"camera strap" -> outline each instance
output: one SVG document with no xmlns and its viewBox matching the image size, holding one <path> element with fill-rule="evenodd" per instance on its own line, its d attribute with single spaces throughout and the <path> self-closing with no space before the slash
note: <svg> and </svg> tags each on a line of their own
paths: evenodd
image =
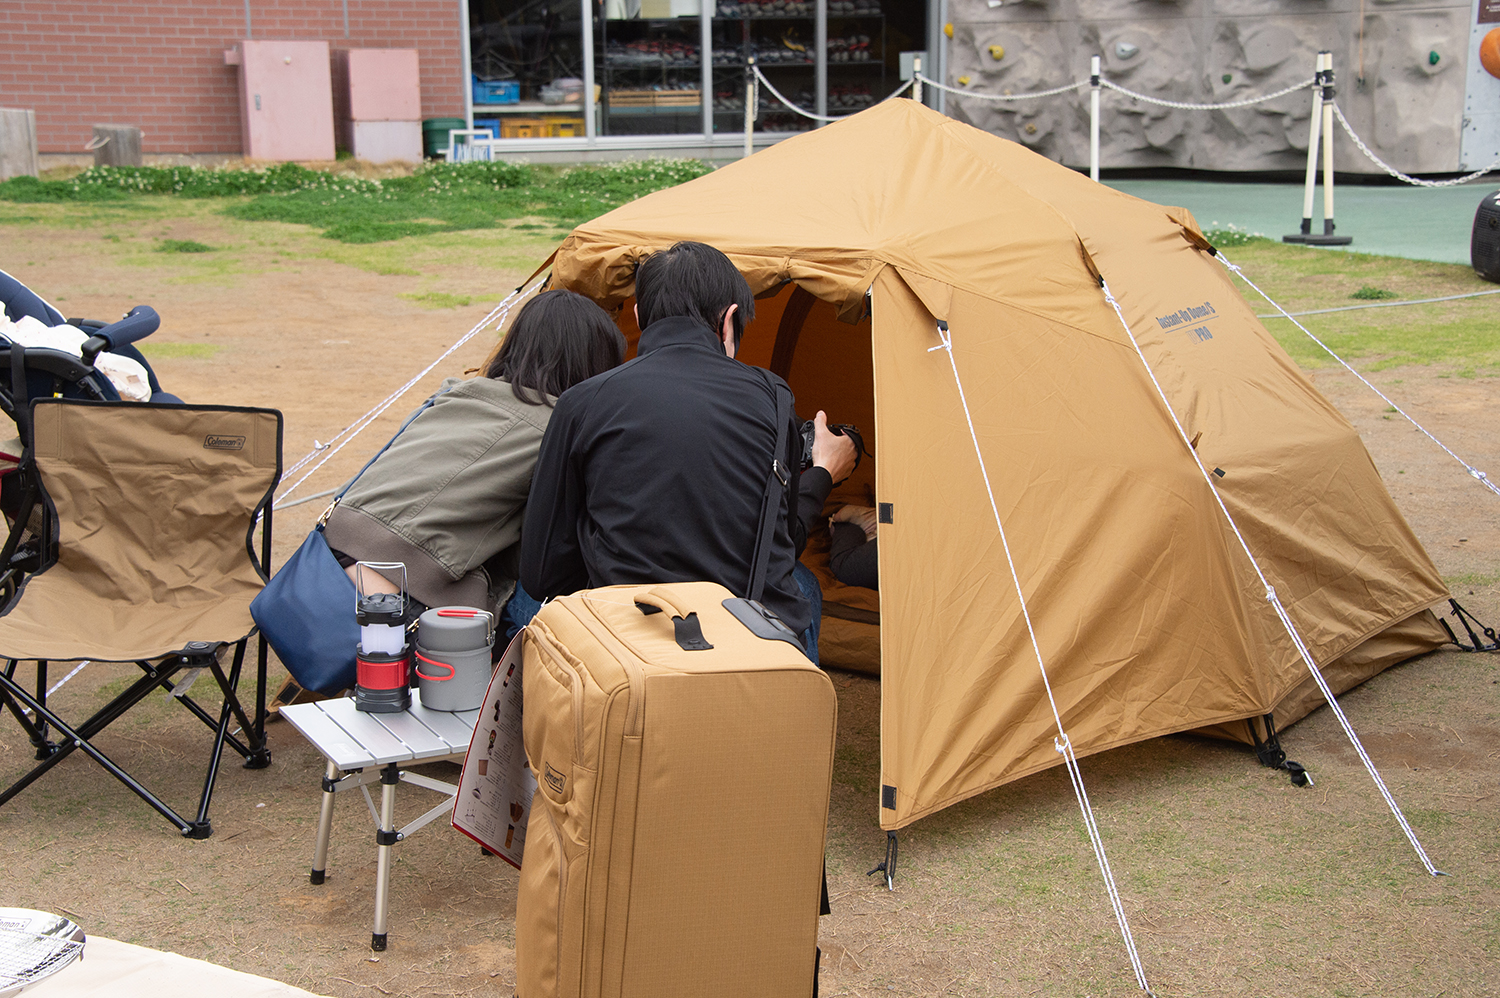
<svg viewBox="0 0 1500 998">
<path fill-rule="evenodd" d="M 791 492 L 795 467 L 786 463 L 786 451 L 792 417 L 790 391 L 767 371 L 756 368 L 765 380 L 774 400 L 776 408 L 776 440 L 763 497 L 756 535 L 756 544 L 752 558 L 752 568 L 746 595 L 751 600 L 760 601 L 763 593 L 779 504 L 777 496 L 779 488 L 788 494 L 789 510 L 795 510 L 795 498 Z"/>
</svg>

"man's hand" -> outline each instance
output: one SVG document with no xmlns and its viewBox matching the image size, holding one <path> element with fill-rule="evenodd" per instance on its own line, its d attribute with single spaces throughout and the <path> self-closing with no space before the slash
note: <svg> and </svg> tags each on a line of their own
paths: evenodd
<svg viewBox="0 0 1500 998">
<path fill-rule="evenodd" d="M 812 450 L 812 464 L 826 470 L 835 484 L 845 480 L 852 472 L 856 464 L 857 451 L 853 442 L 849 437 L 831 432 L 828 428 L 826 413 L 820 410 L 814 418 L 815 435 Z"/>
</svg>

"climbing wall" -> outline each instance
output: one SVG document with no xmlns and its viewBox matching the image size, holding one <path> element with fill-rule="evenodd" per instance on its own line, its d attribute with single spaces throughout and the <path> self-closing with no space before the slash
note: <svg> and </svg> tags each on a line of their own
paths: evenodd
<svg viewBox="0 0 1500 998">
<path fill-rule="evenodd" d="M 1384 161 L 1410 174 L 1459 171 L 1476 0 L 949 0 L 951 27 L 947 84 L 991 95 L 1051 89 L 1088 76 L 1091 55 L 1101 55 L 1103 76 L 1125 88 L 1162 100 L 1196 103 L 1233 101 L 1276 91 L 1311 77 L 1317 51 L 1333 51 L 1340 105 L 1356 131 Z M 1308 89 L 1251 107 L 1205 112 L 1158 106 L 1106 90 L 1101 99 L 1101 164 L 1107 168 L 1164 166 L 1222 171 L 1296 170 L 1305 167 L 1312 97 Z M 947 112 L 1071 166 L 1086 167 L 1089 157 L 1089 95 L 1086 89 L 1055 97 L 1004 104 L 948 94 Z M 1335 143 L 1335 166 L 1341 172 L 1379 172 L 1339 130 Z"/>
</svg>

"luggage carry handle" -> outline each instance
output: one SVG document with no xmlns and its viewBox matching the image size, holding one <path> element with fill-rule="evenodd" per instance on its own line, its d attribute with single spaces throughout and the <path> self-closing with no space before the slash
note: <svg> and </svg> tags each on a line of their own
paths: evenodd
<svg viewBox="0 0 1500 998">
<path fill-rule="evenodd" d="M 664 611 L 672 617 L 675 639 L 680 648 L 686 651 L 711 650 L 714 646 L 705 639 L 696 612 L 690 611 L 685 613 L 665 594 L 657 587 L 635 595 L 634 602 L 645 616 Z"/>
</svg>

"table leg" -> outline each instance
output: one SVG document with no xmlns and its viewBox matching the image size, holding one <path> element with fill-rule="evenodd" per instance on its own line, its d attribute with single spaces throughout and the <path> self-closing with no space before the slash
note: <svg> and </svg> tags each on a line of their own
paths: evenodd
<svg viewBox="0 0 1500 998">
<path fill-rule="evenodd" d="M 315 850 L 310 877 L 311 884 L 321 884 L 325 882 L 327 853 L 331 831 L 331 826 L 337 779 L 339 770 L 333 761 L 328 761 L 322 785 L 323 793 L 319 822 L 316 835 Z"/>
<path fill-rule="evenodd" d="M 371 945 L 373 951 L 385 951 L 387 946 L 388 887 L 392 847 L 399 838 L 394 825 L 394 807 L 396 786 L 400 779 L 400 774 L 397 764 L 393 762 L 387 765 L 381 772 L 382 789 L 380 826 L 375 836 L 378 848 L 375 914 Z"/>
</svg>

